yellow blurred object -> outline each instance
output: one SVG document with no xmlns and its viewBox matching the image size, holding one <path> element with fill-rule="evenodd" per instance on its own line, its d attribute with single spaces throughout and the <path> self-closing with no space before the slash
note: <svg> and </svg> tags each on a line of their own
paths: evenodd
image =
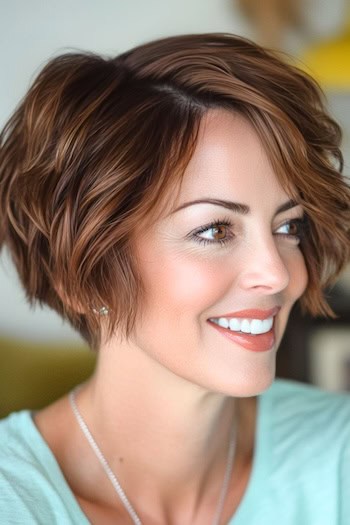
<svg viewBox="0 0 350 525">
<path fill-rule="evenodd" d="M 4 417 L 13 411 L 24 409 L 39 409 L 54 401 L 66 393 L 77 384 L 81 383 L 93 373 L 96 361 L 96 354 L 83 345 L 45 344 L 41 343 L 25 342 L 20 340 L 0 338 L 0 418 Z"/>
<path fill-rule="evenodd" d="M 350 15 L 349 17 L 345 32 L 338 37 L 311 47 L 305 51 L 301 57 L 302 62 L 306 65 L 308 71 L 321 85 L 326 90 L 350 92 Z"/>
<path fill-rule="evenodd" d="M 324 88 L 329 90 L 344 91 L 350 91 L 350 33 L 342 38 L 318 45 L 308 50 L 302 57 L 302 61 L 306 64 L 309 71 L 322 86 Z"/>
<path fill-rule="evenodd" d="M 305 12 L 308 8 L 306 4 L 298 0 L 235 0 L 234 3 L 252 23 L 255 29 L 257 42 L 272 49 L 283 49 L 284 36 L 288 30 L 293 29 L 306 37 L 308 30 L 305 18 Z M 319 82 L 325 90 L 350 92 L 350 6 L 348 10 L 344 17 L 345 24 L 341 27 L 339 36 L 332 39 L 314 44 L 303 52 L 296 64 L 305 70 Z M 317 10 L 317 3 L 312 7 Z"/>
</svg>

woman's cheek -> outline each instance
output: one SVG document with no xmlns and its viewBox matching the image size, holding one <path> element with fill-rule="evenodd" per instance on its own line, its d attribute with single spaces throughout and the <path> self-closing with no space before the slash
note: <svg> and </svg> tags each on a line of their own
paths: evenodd
<svg viewBox="0 0 350 525">
<path fill-rule="evenodd" d="M 290 294 L 295 301 L 301 297 L 305 291 L 308 283 L 308 274 L 304 257 L 301 251 L 299 249 L 292 253 L 288 261 L 288 265 L 290 277 L 290 282 L 289 286 L 290 290 Z"/>
<path fill-rule="evenodd" d="M 197 306 L 199 315 L 201 310 L 208 308 L 218 299 L 224 294 L 229 287 L 232 279 L 232 269 L 224 258 L 205 256 L 205 257 L 192 254 L 187 254 L 164 256 L 156 263 L 148 267 L 144 275 L 144 282 L 147 293 L 157 296 L 152 298 L 160 302 L 165 301 L 170 306 L 177 307 L 182 310 L 186 310 L 192 306 Z"/>
</svg>

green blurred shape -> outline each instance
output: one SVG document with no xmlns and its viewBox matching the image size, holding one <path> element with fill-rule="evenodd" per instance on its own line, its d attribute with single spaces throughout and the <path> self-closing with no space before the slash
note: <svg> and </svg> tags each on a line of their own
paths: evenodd
<svg viewBox="0 0 350 525">
<path fill-rule="evenodd" d="M 37 343 L 0 337 L 0 418 L 4 417 L 13 411 L 24 409 L 39 409 L 49 404 L 65 394 L 76 385 L 84 381 L 93 373 L 96 362 L 96 354 L 86 346 L 73 344 Z"/>
</svg>

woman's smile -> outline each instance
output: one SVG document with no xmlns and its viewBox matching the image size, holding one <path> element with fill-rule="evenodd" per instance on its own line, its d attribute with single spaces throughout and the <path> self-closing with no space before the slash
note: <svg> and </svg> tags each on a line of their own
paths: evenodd
<svg viewBox="0 0 350 525">
<path fill-rule="evenodd" d="M 248 350 L 259 352 L 263 351 L 272 350 L 275 342 L 274 323 L 274 319 L 280 309 L 278 306 L 269 310 L 261 310 L 257 309 L 251 310 L 246 310 L 224 315 L 217 318 L 212 318 L 207 321 L 217 330 L 230 340 L 240 345 Z"/>
</svg>

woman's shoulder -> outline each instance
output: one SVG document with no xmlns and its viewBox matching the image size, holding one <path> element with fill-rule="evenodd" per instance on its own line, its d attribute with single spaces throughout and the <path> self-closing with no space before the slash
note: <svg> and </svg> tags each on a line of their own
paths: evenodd
<svg viewBox="0 0 350 525">
<path fill-rule="evenodd" d="M 70 523 L 82 523 L 80 510 L 69 492 L 62 474 L 48 446 L 36 428 L 29 410 L 23 410 L 11 414 L 0 421 L 0 512 L 2 523 L 20 524 L 25 523 L 63 523 L 65 519 Z"/>
<path fill-rule="evenodd" d="M 273 384 L 262 396 L 262 403 L 272 425 L 293 429 L 294 436 L 299 428 L 304 436 L 308 427 L 314 436 L 318 429 L 324 433 L 338 436 L 338 439 L 345 438 L 350 438 L 350 394 L 345 392 L 332 392 L 326 391 L 312 385 L 300 383 L 289 380 L 277 379 Z"/>
<path fill-rule="evenodd" d="M 5 523 L 17 523 L 32 522 L 39 516 L 33 507 L 33 489 L 39 495 L 40 488 L 46 483 L 42 464 L 38 458 L 36 449 L 40 446 L 33 437 L 30 412 L 24 410 L 19 412 L 15 412 L 0 421 L 0 513 Z M 44 518 L 51 518 L 50 514 L 44 513 Z M 41 505 L 39 497 L 37 506 Z"/>
<path fill-rule="evenodd" d="M 258 397 L 256 436 L 252 474 L 245 497 L 232 524 L 262 524 L 260 523 L 309 525 L 330 524 L 344 525 L 349 522 L 350 508 L 350 395 L 345 393 L 329 393 L 313 386 L 286 380 L 277 379 L 267 390 Z"/>
<path fill-rule="evenodd" d="M 290 465 L 293 469 L 297 464 L 310 466 L 315 463 L 316 472 L 322 469 L 320 462 L 325 466 L 335 462 L 346 463 L 349 473 L 349 484 L 350 480 L 350 397 L 348 393 L 340 393 L 324 391 L 314 386 L 287 380 L 277 380 L 261 397 L 261 417 L 264 430 L 264 439 L 269 441 L 269 447 L 275 458 L 283 458 L 285 466 L 289 463 L 288 458 L 290 458 Z"/>
<path fill-rule="evenodd" d="M 51 520 L 53 516 L 42 495 L 48 490 L 50 477 L 50 456 L 46 455 L 44 445 L 36 434 L 31 417 L 31 413 L 27 409 L 18 412 L 14 412 L 0 421 L 0 514 L 5 523 L 34 523 L 37 519 L 40 524 L 45 519 Z"/>
<path fill-rule="evenodd" d="M 332 392 L 324 390 L 312 385 L 284 379 L 276 379 L 270 388 L 263 394 L 268 402 L 281 411 L 286 410 L 290 416 L 311 418 L 314 422 L 317 419 L 324 420 L 325 415 L 331 412 L 333 421 L 345 422 L 349 421 L 350 411 L 350 393 L 346 392 Z"/>
<path fill-rule="evenodd" d="M 348 496 L 350 489 L 350 395 L 345 393 L 329 393 L 313 386 L 286 380 L 276 380 L 270 388 L 259 396 L 257 447 L 255 465 L 254 497 L 260 501 L 260 516 L 266 516 L 266 523 L 270 522 L 267 517 L 274 518 L 276 523 L 297 523 L 304 524 L 329 523 L 346 524 L 350 513 L 350 500 Z"/>
<path fill-rule="evenodd" d="M 3 472 L 4 468 L 9 466 L 11 464 L 16 464 L 19 460 L 22 464 L 29 460 L 33 464 L 34 457 L 33 456 L 33 449 L 30 445 L 36 446 L 35 439 L 33 443 L 33 438 L 31 414 L 29 410 L 22 410 L 20 411 L 11 413 L 6 417 L 0 420 L 0 472 Z"/>
</svg>

